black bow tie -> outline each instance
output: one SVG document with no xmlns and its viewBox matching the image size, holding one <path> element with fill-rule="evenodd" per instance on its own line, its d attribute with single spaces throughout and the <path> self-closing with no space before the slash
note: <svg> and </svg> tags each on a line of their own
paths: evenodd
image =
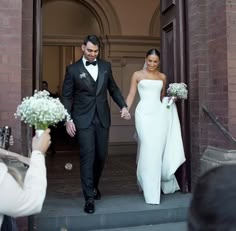
<svg viewBox="0 0 236 231">
<path fill-rule="evenodd" d="M 93 62 L 86 61 L 86 66 L 92 65 L 96 66 L 97 65 L 97 61 L 93 61 Z"/>
</svg>

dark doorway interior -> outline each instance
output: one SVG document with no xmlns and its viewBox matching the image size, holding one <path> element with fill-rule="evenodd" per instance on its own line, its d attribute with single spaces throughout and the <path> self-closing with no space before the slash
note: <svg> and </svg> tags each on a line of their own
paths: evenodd
<svg viewBox="0 0 236 231">
<path fill-rule="evenodd" d="M 53 155 L 49 152 L 46 159 L 48 184 L 47 195 L 47 199 L 54 198 L 77 198 L 83 196 L 81 186 L 80 178 L 79 155 L 78 148 L 75 143 L 73 139 L 69 138 L 65 133 L 62 128 L 57 129 L 55 138 L 57 138 L 55 143 L 56 153 Z M 124 154 L 122 155 L 108 155 L 103 174 L 100 184 L 100 189 L 103 195 L 103 196 L 118 195 L 122 195 L 138 193 L 140 192 L 136 183 L 136 156 L 132 154 Z M 72 170 L 66 170 L 66 164 L 68 167 L 68 164 L 72 164 Z M 66 142 L 70 142 L 70 145 L 66 144 Z"/>
</svg>

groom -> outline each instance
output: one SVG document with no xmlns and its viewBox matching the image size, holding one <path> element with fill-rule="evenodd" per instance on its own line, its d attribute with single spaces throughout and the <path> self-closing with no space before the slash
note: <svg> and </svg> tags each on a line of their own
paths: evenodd
<svg viewBox="0 0 236 231">
<path fill-rule="evenodd" d="M 110 63 L 104 60 L 98 58 L 100 45 L 99 38 L 94 35 L 88 35 L 85 39 L 82 45 L 83 57 L 73 64 L 67 67 L 65 78 L 62 91 L 62 101 L 65 107 L 71 115 L 73 121 L 67 122 L 66 127 L 67 132 L 72 138 L 76 135 L 79 146 L 80 162 L 80 172 L 83 191 L 85 201 L 84 211 L 87 213 L 94 213 L 95 210 L 94 199 L 97 200 L 101 199 L 101 194 L 98 187 L 99 181 L 104 165 L 107 154 L 110 122 L 110 111 L 108 102 L 107 91 L 108 89 L 110 95 L 116 103 L 121 108 L 121 117 L 126 118 L 130 116 L 126 104 L 122 95 L 113 78 L 111 67 Z"/>
</svg>

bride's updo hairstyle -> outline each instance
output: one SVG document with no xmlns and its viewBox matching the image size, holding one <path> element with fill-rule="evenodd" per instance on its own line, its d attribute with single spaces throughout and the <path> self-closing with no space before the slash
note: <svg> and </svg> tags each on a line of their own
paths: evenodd
<svg viewBox="0 0 236 231">
<path fill-rule="evenodd" d="M 155 55 L 159 57 L 160 60 L 160 53 L 157 49 L 153 48 L 149 50 L 149 52 L 148 50 L 146 54 L 146 58 L 150 55 Z"/>
</svg>

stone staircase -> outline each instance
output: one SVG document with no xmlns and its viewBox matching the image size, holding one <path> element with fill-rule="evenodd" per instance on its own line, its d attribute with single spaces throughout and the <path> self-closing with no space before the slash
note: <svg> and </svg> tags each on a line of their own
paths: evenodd
<svg viewBox="0 0 236 231">
<path fill-rule="evenodd" d="M 168 223 L 164 224 L 150 225 L 141 226 L 131 227 L 118 228 L 110 229 L 106 229 L 92 230 L 95 231 L 186 231 L 186 222 L 176 222 L 174 223 Z"/>
<path fill-rule="evenodd" d="M 160 205 L 149 205 L 145 203 L 142 194 L 107 196 L 103 197 L 101 201 L 96 201 L 96 211 L 93 215 L 85 214 L 83 211 L 84 202 L 82 198 L 74 198 L 56 199 L 52 198 L 45 201 L 43 210 L 40 214 L 36 216 L 36 229 L 39 231 L 61 231 L 63 227 L 68 231 L 124 231 L 128 230 L 133 231 L 168 231 L 166 230 L 182 231 L 186 231 L 186 220 L 189 203 L 191 198 L 191 194 L 174 193 L 176 194 L 162 195 Z"/>
</svg>

